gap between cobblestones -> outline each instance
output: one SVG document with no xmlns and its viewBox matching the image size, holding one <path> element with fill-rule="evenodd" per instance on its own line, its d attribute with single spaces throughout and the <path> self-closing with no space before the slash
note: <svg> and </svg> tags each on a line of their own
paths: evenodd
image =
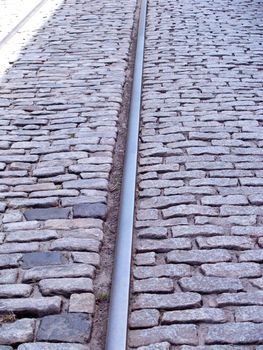
<svg viewBox="0 0 263 350">
<path fill-rule="evenodd" d="M 127 128 L 130 106 L 130 102 L 133 77 L 134 64 L 136 49 L 136 41 L 138 28 L 140 0 L 138 0 L 136 6 L 134 17 L 134 22 L 132 31 L 131 44 L 129 50 L 129 59 L 127 67 L 125 81 L 123 89 L 122 104 L 118 121 L 118 132 L 113 157 L 113 163 L 109 181 L 109 190 L 107 203 L 108 209 L 107 217 L 103 227 L 104 236 L 103 245 L 100 254 L 101 260 L 99 269 L 97 272 L 94 284 L 96 303 L 92 333 L 90 345 L 91 349 L 104 349 L 104 340 L 105 340 L 110 298 L 111 282 L 114 260 L 114 254 L 118 221 L 123 167 L 127 134 Z"/>
</svg>

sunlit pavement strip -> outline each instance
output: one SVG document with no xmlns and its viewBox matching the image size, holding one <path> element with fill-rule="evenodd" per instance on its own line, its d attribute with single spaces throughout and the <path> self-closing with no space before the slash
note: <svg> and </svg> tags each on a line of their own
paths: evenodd
<svg viewBox="0 0 263 350">
<path fill-rule="evenodd" d="M 230 1 L 226 0 L 149 0 L 146 37 L 139 170 L 135 252 L 133 272 L 133 292 L 132 296 L 129 339 L 130 348 L 140 350 L 262 350 L 263 338 L 263 282 L 262 273 L 263 251 L 263 148 L 262 108 L 263 94 L 262 53 L 262 21 L 263 1 L 249 0 Z"/>
<path fill-rule="evenodd" d="M 14 61 L 16 61 L 22 48 L 26 46 L 35 34 L 54 12 L 63 2 L 63 0 L 47 0 L 33 16 L 24 24 L 20 30 L 7 41 L 4 45 L 0 46 L 0 82 L 4 73 L 11 66 Z M 5 37 L 31 10 L 41 2 L 40 0 L 29 0 L 31 1 L 23 0 L 0 1 L 0 43 Z"/>
<path fill-rule="evenodd" d="M 125 81 L 135 6 L 135 1 L 117 0 L 66 0 L 19 53 L 19 58 L 3 76 L 0 86 L 0 237 L 0 350 L 90 350 L 90 340 L 96 343 L 92 350 L 102 350 L 103 333 L 93 338 L 96 291 L 94 284 L 97 269 L 100 265 L 100 251 L 104 235 L 103 225 L 107 214 L 107 201 L 109 180 L 118 125 L 118 118 L 122 103 L 123 86 Z M 31 38 L 32 22 L 25 33 Z M 13 41 L 10 52 L 17 48 Z M 34 23 L 39 25 L 39 21 L 34 17 Z"/>
</svg>

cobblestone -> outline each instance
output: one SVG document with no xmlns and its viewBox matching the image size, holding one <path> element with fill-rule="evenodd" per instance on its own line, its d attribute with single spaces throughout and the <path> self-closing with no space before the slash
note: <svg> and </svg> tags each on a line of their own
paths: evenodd
<svg viewBox="0 0 263 350">
<path fill-rule="evenodd" d="M 206 308 L 203 308 L 199 309 L 187 310 L 179 311 L 175 311 L 165 312 L 162 317 L 162 323 L 165 324 L 182 323 L 191 322 L 189 323 L 195 322 L 216 323 L 225 322 L 227 319 L 224 313 L 221 309 Z"/>
<path fill-rule="evenodd" d="M 249 322 L 247 323 L 230 323 L 223 325 L 209 326 L 208 330 L 208 334 L 206 335 L 205 342 L 208 344 L 218 343 L 241 344 L 251 344 L 255 343 L 262 342 L 262 332 L 263 324 L 254 324 Z"/>
<path fill-rule="evenodd" d="M 0 328 L 0 344 L 6 345 L 32 341 L 34 336 L 34 332 L 35 320 L 31 319 L 21 319 L 11 323 L 2 324 Z"/>
<path fill-rule="evenodd" d="M 172 344 L 176 345 L 184 343 L 193 344 L 197 344 L 197 331 L 195 325 L 174 325 L 170 326 L 161 326 L 155 327 L 145 330 L 131 330 L 130 335 L 129 346 L 137 346 L 148 345 L 152 343 L 160 342 L 164 341 L 168 341 Z"/>
<path fill-rule="evenodd" d="M 67 342 L 71 343 L 75 342 L 80 343 L 84 343 L 89 340 L 91 331 L 91 323 L 90 316 L 83 313 L 70 313 L 66 314 L 47 316 L 42 318 L 36 337 L 38 342 L 39 341 Z"/>
</svg>

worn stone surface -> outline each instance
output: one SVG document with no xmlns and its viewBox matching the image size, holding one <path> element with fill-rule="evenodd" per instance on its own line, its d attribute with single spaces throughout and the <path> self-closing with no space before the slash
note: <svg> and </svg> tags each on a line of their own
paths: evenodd
<svg viewBox="0 0 263 350">
<path fill-rule="evenodd" d="M 79 294 L 72 294 L 70 298 L 69 311 L 70 312 L 81 312 L 86 313 L 93 314 L 95 310 L 95 298 L 94 294 L 90 293 L 83 293 Z"/>
<path fill-rule="evenodd" d="M 61 265 L 61 264 L 66 262 L 66 258 L 64 254 L 59 252 L 36 252 L 32 253 L 29 253 L 23 254 L 21 261 L 22 261 L 22 267 L 25 268 L 29 268 L 38 266 L 57 265 Z"/>
<path fill-rule="evenodd" d="M 26 210 L 24 213 L 25 218 L 28 220 L 39 220 L 58 219 L 66 219 L 68 218 L 70 213 L 70 209 L 64 208 L 46 208 L 44 209 L 36 209 Z"/>
<path fill-rule="evenodd" d="M 89 340 L 91 332 L 91 319 L 89 315 L 82 313 L 70 313 L 66 314 L 47 316 L 42 319 L 36 337 L 38 342 L 39 341 L 67 342 L 72 343 L 76 342 L 79 343 L 84 343 Z"/>
<path fill-rule="evenodd" d="M 138 348 L 138 350 L 170 350 L 171 348 L 170 344 L 167 342 L 160 342 L 162 343 L 158 343 L 152 344 L 148 346 L 143 346 Z"/>
<path fill-rule="evenodd" d="M 130 316 L 130 327 L 133 328 L 141 328 L 152 327 L 158 325 L 159 321 L 160 313 L 158 310 L 152 309 L 145 309 L 143 310 L 137 310 L 132 312 Z"/>
<path fill-rule="evenodd" d="M 16 314 L 39 316 L 49 314 L 60 313 L 62 300 L 58 295 L 53 297 L 45 298 L 31 298 L 3 299 L 0 300 L 0 312 L 5 313 L 12 312 Z"/>
<path fill-rule="evenodd" d="M 196 276 L 192 277 L 186 277 L 182 278 L 179 282 L 183 290 L 187 291 L 191 291 L 203 293 L 220 293 L 228 291 L 238 291 L 243 289 L 242 283 L 237 279 L 231 278 L 209 277 Z"/>
<path fill-rule="evenodd" d="M 59 278 L 66 277 L 64 278 L 77 277 L 94 277 L 94 267 L 90 265 L 80 264 L 67 264 L 69 265 L 53 266 L 48 266 L 38 267 L 32 268 L 24 272 L 23 281 L 27 281 L 38 280 L 49 278 Z"/>
<path fill-rule="evenodd" d="M 143 346 L 138 348 L 138 350 L 170 350 L 171 348 L 170 344 L 167 342 L 160 342 L 162 343 L 158 343 L 152 344 L 148 346 Z"/>
<path fill-rule="evenodd" d="M 150 329 L 142 330 L 131 330 L 129 333 L 129 345 L 134 347 L 138 346 L 147 345 L 158 342 L 167 341 L 173 344 L 182 344 L 186 343 L 191 344 L 197 344 L 197 328 L 193 325 L 172 325 L 170 326 L 162 326 L 154 327 Z"/>
<path fill-rule="evenodd" d="M 53 343 L 41 342 L 38 342 L 34 343 L 27 343 L 20 345 L 19 344 L 18 350 L 91 350 L 89 346 L 90 345 L 83 345 L 75 343 L 69 344 L 71 343 Z"/>
<path fill-rule="evenodd" d="M 105 219 L 107 210 L 107 206 L 105 204 L 101 203 L 83 203 L 73 206 L 73 217 L 80 218 L 92 217 L 96 218 L 100 218 Z"/>
<path fill-rule="evenodd" d="M 58 278 L 60 279 L 55 278 L 53 278 L 48 279 L 44 279 L 39 282 L 39 286 L 40 290 L 43 295 L 56 295 L 60 294 L 65 295 L 70 295 L 71 293 L 82 292 L 92 292 L 93 290 L 93 283 L 91 279 L 89 278 Z"/>
<path fill-rule="evenodd" d="M 178 293 L 168 294 L 149 294 L 145 293 L 139 294 L 134 303 L 133 308 L 136 309 L 146 308 L 146 309 L 150 308 L 171 309 L 179 309 L 189 307 L 195 307 L 200 305 L 201 299 L 201 295 L 194 293 L 182 293 Z"/>
<path fill-rule="evenodd" d="M 205 307 L 197 309 L 189 310 L 175 311 L 165 312 L 162 317 L 162 323 L 164 324 L 181 323 L 192 323 L 196 322 L 213 323 L 218 323 L 225 322 L 227 319 L 225 314 L 223 310 L 219 309 L 209 308 L 203 308 Z"/>
<path fill-rule="evenodd" d="M 34 343 L 27 343 L 20 345 L 19 344 L 18 350 L 91 350 L 89 346 L 87 345 L 83 345 L 75 343 L 69 344 L 71 343 L 53 343 L 41 342 L 38 342 Z"/>
<path fill-rule="evenodd" d="M 208 332 L 205 338 L 205 342 L 208 344 L 224 343 L 235 344 L 252 344 L 262 342 L 263 338 L 263 324 L 256 324 L 248 322 L 242 323 L 230 323 L 222 325 L 213 325 L 208 327 Z"/>
<path fill-rule="evenodd" d="M 31 341 L 33 341 L 34 334 L 35 320 L 33 319 L 28 319 L 24 319 L 18 320 L 12 323 L 5 323 L 1 325 L 0 330 L 0 344 L 6 345 L 11 344 L 21 343 Z"/>
</svg>

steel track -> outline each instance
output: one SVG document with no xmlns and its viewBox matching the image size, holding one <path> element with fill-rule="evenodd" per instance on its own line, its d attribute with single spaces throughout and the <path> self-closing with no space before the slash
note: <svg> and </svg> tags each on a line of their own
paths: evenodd
<svg viewBox="0 0 263 350">
<path fill-rule="evenodd" d="M 147 4 L 147 0 L 142 0 L 141 5 L 137 41 L 133 82 L 130 111 L 129 116 L 127 141 L 121 194 L 119 221 L 114 263 L 109 316 L 106 340 L 106 350 L 125 350 L 127 345 L 127 334 L 128 324 L 129 302 L 130 276 L 131 270 L 132 248 L 132 239 L 133 233 L 136 180 L 139 130 L 141 102 L 144 50 L 146 20 Z"/>
</svg>

